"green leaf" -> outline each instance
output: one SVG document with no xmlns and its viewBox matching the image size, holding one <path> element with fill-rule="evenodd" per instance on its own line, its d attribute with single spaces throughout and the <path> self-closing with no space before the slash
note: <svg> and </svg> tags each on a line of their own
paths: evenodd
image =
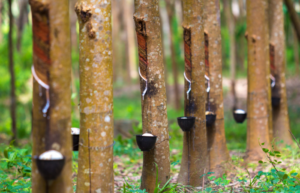
<svg viewBox="0 0 300 193">
<path fill-rule="evenodd" d="M 266 153 L 270 152 L 268 151 L 270 150 L 266 148 L 262 148 L 262 150 Z"/>
<path fill-rule="evenodd" d="M 261 164 L 264 163 L 264 162 L 260 160 L 261 161 L 257 161 Z"/>
</svg>

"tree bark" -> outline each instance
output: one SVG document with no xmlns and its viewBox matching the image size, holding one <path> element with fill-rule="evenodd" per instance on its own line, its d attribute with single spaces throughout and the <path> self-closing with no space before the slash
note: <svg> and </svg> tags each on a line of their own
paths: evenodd
<svg viewBox="0 0 300 193">
<path fill-rule="evenodd" d="M 71 65 L 70 39 L 69 16 L 68 2 L 55 0 L 30 0 L 32 15 L 33 43 L 33 64 L 35 73 L 39 79 L 49 86 L 48 92 L 34 78 L 33 85 L 33 124 L 32 128 L 33 144 L 33 156 L 37 156 L 48 150 L 56 150 L 62 153 L 65 157 L 65 164 L 61 174 L 58 178 L 48 183 L 49 185 L 48 192 L 46 189 L 46 183 L 37 169 L 36 162 L 32 161 L 32 193 L 72 193 L 72 181 L 71 177 L 72 173 L 71 128 Z M 49 108 L 46 112 L 42 112 L 45 106 L 47 97 L 47 93 L 49 93 L 50 104 Z"/>
<path fill-rule="evenodd" d="M 224 124 L 224 111 L 223 98 L 222 75 L 222 56 L 220 18 L 220 6 L 218 0 L 207 0 L 204 6 L 205 14 L 204 26 L 208 36 L 208 39 L 206 39 L 208 46 L 208 60 L 206 64 L 207 74 L 210 79 L 210 90 L 209 97 L 207 100 L 207 107 L 211 109 L 216 115 L 216 121 L 211 127 L 207 127 L 208 145 L 210 171 L 213 172 L 216 177 L 222 176 L 226 171 L 226 167 L 230 160 L 229 152 L 227 148 L 226 143 Z"/>
<path fill-rule="evenodd" d="M 28 21 L 28 12 L 27 8 L 28 2 L 27 0 L 19 0 L 18 2 L 19 12 L 19 16 L 17 22 L 17 30 L 18 28 L 17 35 L 17 50 L 19 51 L 21 50 L 22 36 L 23 31 L 24 27 L 24 26 Z"/>
<path fill-rule="evenodd" d="M 191 82 L 191 91 L 189 94 L 189 99 L 187 99 L 187 94 L 184 95 L 185 99 L 185 116 L 195 116 L 196 121 L 192 131 L 184 133 L 183 151 L 180 171 L 178 179 L 178 182 L 185 185 L 202 186 L 204 180 L 201 176 L 209 171 L 209 165 L 207 147 L 207 136 L 205 120 L 205 79 L 204 77 L 205 73 L 204 41 L 204 36 L 203 7 L 204 1 L 199 1 L 187 0 L 183 2 L 183 17 L 184 39 L 185 61 L 185 75 Z M 189 88 L 189 83 L 186 79 L 185 84 L 185 94 Z"/>
<path fill-rule="evenodd" d="M 78 0 L 69 0 L 69 4 L 70 20 L 70 24 L 71 28 L 70 26 L 71 32 L 71 46 L 72 50 L 74 50 L 78 55 L 78 48 L 77 31 L 77 20 L 76 13 L 74 11 L 74 7 L 77 1 Z"/>
<path fill-rule="evenodd" d="M 133 12 L 134 7 L 133 0 L 122 0 L 123 14 L 123 20 L 124 26 L 126 33 L 126 48 L 125 46 L 126 52 L 126 60 L 128 72 L 129 82 L 130 84 L 132 81 L 132 80 L 138 77 L 136 69 L 137 65 L 136 66 L 135 49 L 135 40 L 134 27 L 134 23 L 132 19 L 132 15 L 134 11 Z"/>
<path fill-rule="evenodd" d="M 120 36 L 121 26 L 120 22 L 122 17 L 121 14 L 121 6 L 118 5 L 121 4 L 120 0 L 112 0 L 112 23 L 113 23 L 112 27 L 113 31 L 112 29 L 113 49 L 113 60 L 112 58 L 113 64 L 113 82 L 116 82 L 121 79 L 118 77 L 122 77 L 121 73 L 122 71 L 122 65 L 121 63 L 122 59 L 121 57 L 122 55 L 120 51 L 120 43 L 121 41 Z"/>
<path fill-rule="evenodd" d="M 289 131 L 290 129 L 288 111 L 286 91 L 285 70 L 285 45 L 284 22 L 284 16 L 282 8 L 283 4 L 282 0 L 269 0 L 269 16 L 270 38 L 270 43 L 272 44 L 274 56 L 272 57 L 271 64 L 271 74 L 275 77 L 276 81 L 275 87 L 272 90 L 272 96 L 281 98 L 280 106 L 272 109 L 273 115 L 273 131 L 275 142 L 284 141 L 280 146 L 287 145 L 292 145 L 293 141 L 291 135 Z M 298 43 L 297 41 L 294 42 Z"/>
<path fill-rule="evenodd" d="M 235 23 L 234 18 L 232 14 L 231 7 L 231 0 L 223 0 L 224 8 L 226 19 L 228 26 L 229 31 L 230 47 L 230 68 L 231 86 L 231 95 L 233 104 L 232 109 L 236 109 L 237 107 L 237 98 L 235 88 L 236 69 L 236 50 L 235 31 Z"/>
<path fill-rule="evenodd" d="M 173 74 L 174 86 L 174 95 L 175 99 L 174 102 L 174 106 L 176 110 L 179 110 L 181 105 L 180 104 L 179 84 L 178 81 L 178 71 L 176 58 L 176 54 L 174 44 L 173 34 L 172 23 L 173 19 L 174 21 L 175 13 L 175 0 L 165 0 L 169 23 L 169 29 L 170 29 L 169 33 L 171 56 L 172 70 Z"/>
<path fill-rule="evenodd" d="M 139 65 L 142 78 L 140 78 L 140 84 L 141 92 L 145 91 L 146 83 L 148 88 L 144 98 L 141 96 L 142 104 L 142 114 L 143 132 L 147 132 L 157 136 L 157 140 L 154 148 L 148 152 L 143 152 L 143 164 L 141 189 L 145 189 L 149 193 L 153 193 L 155 188 L 156 178 L 157 177 L 161 187 L 169 180 L 170 176 L 169 142 L 168 125 L 166 99 L 165 76 L 162 43 L 161 24 L 158 6 L 159 0 L 135 0 L 135 9 L 134 18 L 138 43 L 139 59 Z M 158 176 L 156 176 L 156 165 L 157 163 Z M 143 77 L 147 80 L 147 84 L 143 79 Z"/>
<path fill-rule="evenodd" d="M 3 0 L 0 0 L 0 26 L 2 26 L 2 22 L 3 18 L 2 19 L 3 7 Z M 3 33 L 1 29 L 0 31 L 0 42 L 2 42 L 3 36 L 3 34 L 1 33 Z"/>
<path fill-rule="evenodd" d="M 284 0 L 285 4 L 287 7 L 290 18 L 292 22 L 298 38 L 298 42 L 300 39 L 300 20 L 296 11 L 294 7 L 294 4 L 292 0 Z"/>
<path fill-rule="evenodd" d="M 269 44 L 268 15 L 267 8 L 268 4 L 267 0 L 247 0 L 247 30 L 248 34 L 247 38 L 248 42 L 248 90 L 247 107 L 248 111 L 247 120 L 247 144 L 246 161 L 255 161 L 263 159 L 264 153 L 258 143 L 265 143 L 264 147 L 269 147 L 270 141 L 269 131 L 270 129 L 269 120 L 270 114 L 269 110 L 271 105 L 269 100 L 270 86 L 270 81 Z"/>
<path fill-rule="evenodd" d="M 9 46 L 9 65 L 10 79 L 11 77 L 10 84 L 10 89 L 11 87 L 10 94 L 10 102 L 11 100 L 10 106 L 11 124 L 12 136 L 12 140 L 16 140 L 17 138 L 16 118 L 16 103 L 15 84 L 15 74 L 14 69 L 13 50 L 13 42 L 12 38 L 13 30 L 13 24 L 12 5 L 12 0 L 8 0 L 9 18 L 9 32 L 8 36 Z"/>
<path fill-rule="evenodd" d="M 80 0 L 76 3 L 75 10 L 78 17 L 80 32 L 80 86 L 80 142 L 78 166 L 77 193 L 96 192 L 106 192 L 104 193 L 114 192 L 113 155 L 113 80 L 112 57 L 112 37 L 111 14 L 111 0 L 101 0 L 96 2 L 93 0 Z"/>
<path fill-rule="evenodd" d="M 293 44 L 294 50 L 293 48 L 294 52 L 295 68 L 295 72 L 297 76 L 300 74 L 299 67 L 299 63 L 300 65 L 299 60 L 299 41 L 296 34 L 296 32 L 293 28 L 293 40 L 294 38 Z"/>
</svg>

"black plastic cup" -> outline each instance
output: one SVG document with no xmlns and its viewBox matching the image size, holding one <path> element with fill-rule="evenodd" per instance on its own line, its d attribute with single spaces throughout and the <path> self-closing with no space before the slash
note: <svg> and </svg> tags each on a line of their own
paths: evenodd
<svg viewBox="0 0 300 193">
<path fill-rule="evenodd" d="M 211 112 L 208 114 L 206 114 L 206 126 L 210 127 L 211 126 L 213 125 L 216 119 L 216 114 Z"/>
<path fill-rule="evenodd" d="M 52 160 L 47 160 L 39 159 L 39 157 L 38 156 L 34 156 L 34 158 L 36 161 L 37 167 L 39 171 L 46 181 L 47 180 L 53 180 L 57 178 L 60 174 L 64 166 L 65 161 L 65 157 L 62 158 L 64 159 Z"/>
<path fill-rule="evenodd" d="M 195 123 L 195 117 L 178 117 L 177 120 L 178 124 L 182 130 L 182 131 L 187 132 L 189 132 L 193 127 Z"/>
<path fill-rule="evenodd" d="M 279 107 L 281 99 L 280 97 L 272 97 L 272 107 Z"/>
<path fill-rule="evenodd" d="M 136 135 L 136 139 L 138 146 L 139 147 L 141 151 L 149 151 L 154 148 L 157 138 L 157 136 L 148 136 Z"/>
<path fill-rule="evenodd" d="M 73 147 L 73 151 L 78 151 L 79 149 L 79 135 L 75 134 L 72 134 Z"/>
<path fill-rule="evenodd" d="M 247 113 L 243 110 L 239 109 L 233 111 L 233 116 L 236 122 L 239 123 L 243 123 L 247 117 Z"/>
</svg>

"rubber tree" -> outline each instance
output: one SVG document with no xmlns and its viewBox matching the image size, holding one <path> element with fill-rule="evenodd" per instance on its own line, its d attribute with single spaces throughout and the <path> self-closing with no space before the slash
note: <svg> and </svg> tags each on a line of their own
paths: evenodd
<svg viewBox="0 0 300 193">
<path fill-rule="evenodd" d="M 176 58 L 176 52 L 174 42 L 173 31 L 172 22 L 173 24 L 175 19 L 176 21 L 175 8 L 175 0 L 165 0 L 167 13 L 169 22 L 168 21 L 169 29 L 170 48 L 171 54 L 172 72 L 174 83 L 174 95 L 175 99 L 174 102 L 174 106 L 176 110 L 179 110 L 181 105 L 180 104 L 179 88 L 178 77 L 178 70 Z"/>
<path fill-rule="evenodd" d="M 205 102 L 206 98 L 205 79 L 204 77 L 205 73 L 204 38 L 203 3 L 205 2 L 203 0 L 197 1 L 191 0 L 187 0 L 182 2 L 183 8 L 183 20 L 185 63 L 185 93 L 184 97 L 185 101 L 184 104 L 185 116 L 192 116 L 196 119 L 195 124 L 191 131 L 184 133 L 184 136 L 181 166 L 178 178 L 178 182 L 185 185 L 202 186 L 203 180 L 202 175 L 209 171 L 209 165 L 207 147 L 206 122 L 205 113 Z M 189 87 L 191 81 L 191 91 L 187 94 Z"/>
<path fill-rule="evenodd" d="M 300 20 L 298 15 L 295 9 L 294 5 L 293 0 L 284 0 L 286 7 L 287 7 L 290 18 L 293 25 L 298 38 L 298 42 L 300 39 Z"/>
<path fill-rule="evenodd" d="M 113 155 L 113 79 L 112 56 L 112 37 L 111 14 L 111 0 L 101 0 L 96 2 L 93 0 L 79 0 L 74 7 L 78 17 L 79 27 L 79 35 L 80 59 L 79 63 L 80 77 L 80 131 L 78 168 L 77 189 L 77 193 L 94 192 L 114 192 Z"/>
<path fill-rule="evenodd" d="M 282 0 L 269 0 L 269 33 L 270 43 L 272 47 L 273 52 L 272 53 L 271 67 L 271 71 L 276 81 L 275 87 L 272 90 L 272 96 L 281 98 L 280 106 L 272 108 L 273 118 L 273 136 L 276 142 L 283 141 L 283 145 L 287 144 L 292 146 L 293 142 L 291 135 L 289 131 L 290 129 L 288 112 L 286 91 L 285 70 L 286 63 L 285 62 L 285 44 L 284 21 L 284 16 L 282 8 L 283 4 Z"/>
<path fill-rule="evenodd" d="M 222 56 L 220 20 L 220 8 L 219 1 L 213 0 L 207 0 L 204 6 L 205 13 L 205 17 L 204 24 L 206 35 L 205 45 L 207 46 L 206 57 L 207 58 L 206 65 L 206 73 L 210 80 L 210 89 L 209 98 L 207 102 L 207 107 L 216 114 L 216 119 L 215 123 L 211 126 L 207 128 L 209 160 L 210 170 L 214 175 L 218 177 L 224 174 L 227 167 L 230 160 L 229 152 L 227 148 L 226 143 L 224 124 L 224 111 L 223 98 L 222 75 Z"/>
<path fill-rule="evenodd" d="M 235 19 L 232 13 L 231 6 L 232 1 L 230 0 L 223 0 L 224 9 L 226 20 L 226 22 L 228 26 L 229 31 L 230 49 L 230 61 L 229 59 L 230 65 L 230 70 L 231 86 L 230 90 L 233 103 L 232 109 L 236 109 L 237 107 L 237 99 L 235 87 L 236 80 L 235 82 L 236 76 L 236 50 L 235 23 Z"/>
<path fill-rule="evenodd" d="M 12 140 L 16 140 L 17 138 L 16 116 L 16 103 L 17 101 L 15 91 L 15 77 L 14 66 L 13 49 L 14 51 L 13 44 L 13 37 L 12 39 L 13 31 L 13 20 L 14 20 L 12 12 L 12 0 L 8 0 L 8 4 L 9 24 L 9 32 L 8 36 L 9 46 L 8 45 L 9 53 L 9 62 L 10 82 L 10 108 L 11 124 L 11 128 L 13 136 L 12 135 Z"/>
<path fill-rule="evenodd" d="M 264 153 L 260 147 L 260 143 L 265 143 L 263 147 L 269 148 L 270 140 L 270 136 L 269 132 L 270 128 L 270 106 L 271 106 L 269 97 L 270 95 L 270 74 L 269 51 L 269 41 L 268 18 L 268 14 L 267 10 L 268 4 L 268 0 L 247 0 L 247 26 L 248 58 L 248 88 L 247 107 L 248 111 L 247 116 L 247 144 L 246 161 L 255 161 L 263 159 Z"/>
<path fill-rule="evenodd" d="M 33 83 L 33 109 L 32 138 L 33 142 L 32 153 L 33 156 L 38 156 L 47 150 L 55 150 L 61 152 L 65 158 L 65 163 L 62 172 L 58 178 L 49 183 L 49 188 L 47 192 L 46 187 L 46 183 L 37 169 L 36 162 L 32 160 L 32 193 L 69 193 L 73 192 L 71 174 L 72 176 L 71 121 L 70 123 L 71 115 L 71 61 L 70 38 L 69 16 L 68 1 L 50 0 L 30 0 L 32 16 L 33 44 L 33 64 L 32 71 L 34 76 Z"/>
<path fill-rule="evenodd" d="M 134 19 L 138 44 L 140 83 L 141 92 L 146 91 L 144 96 L 141 96 L 142 106 L 142 118 L 143 132 L 151 133 L 158 137 L 154 148 L 148 152 L 143 152 L 143 164 L 141 189 L 145 189 L 149 193 L 153 193 L 155 188 L 156 180 L 156 176 L 161 187 L 169 180 L 170 176 L 169 142 L 168 125 L 166 101 L 165 75 L 162 43 L 161 24 L 158 6 L 159 0 L 135 0 L 135 6 Z M 156 166 L 158 170 L 158 177 L 156 174 Z"/>
</svg>

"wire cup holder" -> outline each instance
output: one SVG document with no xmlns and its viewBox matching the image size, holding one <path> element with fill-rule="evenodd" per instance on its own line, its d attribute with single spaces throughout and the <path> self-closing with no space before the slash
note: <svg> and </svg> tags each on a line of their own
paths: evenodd
<svg viewBox="0 0 300 193">
<path fill-rule="evenodd" d="M 48 112 L 50 105 L 50 98 L 49 89 L 49 85 L 48 85 L 41 80 L 37 75 L 34 68 L 34 65 L 32 65 L 31 71 L 32 69 L 32 74 L 34 78 L 39 84 L 41 86 L 46 89 L 46 103 L 43 109 L 42 110 L 42 111 L 44 115 L 45 118 L 47 112 Z"/>
<path fill-rule="evenodd" d="M 146 82 L 146 86 L 142 94 L 143 98 L 144 101 L 144 97 L 148 89 L 148 82 L 146 78 L 142 76 L 142 75 L 140 71 L 140 66 L 139 69 L 139 74 L 142 79 Z"/>
</svg>

